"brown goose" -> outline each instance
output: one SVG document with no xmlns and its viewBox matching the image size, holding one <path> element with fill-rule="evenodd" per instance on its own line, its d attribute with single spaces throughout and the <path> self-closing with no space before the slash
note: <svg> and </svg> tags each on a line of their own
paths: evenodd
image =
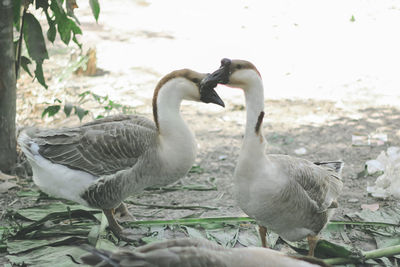
<svg viewBox="0 0 400 267">
<path fill-rule="evenodd" d="M 199 89 L 199 84 L 206 75 L 187 69 L 183 69 L 172 72 L 161 79 L 155 89 L 153 99 L 153 108 L 154 122 L 142 116 L 130 115 L 119 115 L 97 120 L 75 128 L 48 129 L 28 128 L 19 135 L 18 142 L 32 167 L 34 181 L 40 189 L 51 195 L 71 200 L 92 207 L 102 209 L 108 220 L 111 230 L 119 237 L 128 239 L 115 219 L 113 213 L 125 198 L 132 194 L 140 192 L 146 187 L 166 185 L 175 181 L 184 176 L 191 167 L 195 159 L 196 151 L 196 143 L 193 134 L 181 116 L 180 111 L 181 100 L 201 101 L 207 103 L 213 103 L 224 106 L 223 102 L 211 87 Z"/>
<path fill-rule="evenodd" d="M 294 258 L 273 250 L 253 247 L 245 248 L 225 248 L 207 240 L 203 239 L 195 239 L 183 238 L 158 242 L 137 248 L 134 251 L 122 250 L 113 253 L 88 247 L 83 248 L 91 253 L 82 257 L 83 262 L 89 265 L 101 267 L 131 267 L 135 266 L 148 267 L 245 267 L 295 267 L 329 266 L 314 258 Z"/>
<path fill-rule="evenodd" d="M 265 147 L 267 143 L 262 132 L 262 126 L 264 114 L 264 89 L 260 73 L 253 64 L 247 61 L 223 59 L 221 68 L 202 81 L 206 85 L 215 83 L 215 77 L 220 77 L 222 72 L 226 74 L 220 82 L 230 87 L 241 88 L 245 95 L 247 119 L 243 143 L 234 175 L 235 196 L 240 207 L 247 215 L 258 221 L 260 234 L 263 246 L 266 247 L 266 226 L 270 229 L 289 241 L 296 241 L 307 237 L 310 245 L 309 255 L 313 255 L 317 240 L 318 233 L 322 230 L 329 220 L 337 206 L 336 200 L 342 188 L 341 173 L 343 165 L 342 161 L 313 163 L 304 159 L 283 155 L 273 155 L 265 153 Z"/>
</svg>

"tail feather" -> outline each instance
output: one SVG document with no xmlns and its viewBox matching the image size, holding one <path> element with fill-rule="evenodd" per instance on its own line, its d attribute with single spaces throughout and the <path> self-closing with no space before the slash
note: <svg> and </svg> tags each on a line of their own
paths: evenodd
<svg viewBox="0 0 400 267">
<path fill-rule="evenodd" d="M 20 147 L 28 159 L 33 159 L 34 155 L 38 153 L 38 152 L 33 149 L 32 148 L 33 143 L 34 144 L 32 136 L 34 131 L 34 128 L 27 128 L 29 129 L 25 129 L 19 134 L 18 139 L 18 143 Z"/>
<path fill-rule="evenodd" d="M 339 177 L 337 178 L 340 178 L 344 164 L 344 162 L 340 161 L 323 161 L 319 162 L 314 162 L 315 165 L 319 165 L 320 166 L 328 169 L 333 171 L 337 173 Z"/>
</svg>

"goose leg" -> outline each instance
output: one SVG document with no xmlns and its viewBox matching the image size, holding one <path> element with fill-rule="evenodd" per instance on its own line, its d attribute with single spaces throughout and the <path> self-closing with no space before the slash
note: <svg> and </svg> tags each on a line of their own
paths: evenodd
<svg viewBox="0 0 400 267">
<path fill-rule="evenodd" d="M 313 258 L 314 254 L 314 253 L 317 243 L 319 239 L 319 238 L 316 234 L 315 236 L 313 235 L 309 235 L 308 237 L 307 235 L 307 239 L 309 244 L 309 251 L 308 256 L 312 256 Z"/>
<path fill-rule="evenodd" d="M 114 216 L 114 209 L 103 209 L 103 211 L 108 221 L 109 226 L 113 233 L 117 236 L 119 236 L 122 232 L 123 229 L 118 223 L 115 219 Z"/>
<path fill-rule="evenodd" d="M 268 248 L 267 243 L 266 237 L 267 235 L 267 231 L 266 227 L 259 225 L 259 234 L 261 239 L 262 245 L 262 247 L 267 248 Z"/>
<path fill-rule="evenodd" d="M 115 209 L 115 216 L 119 223 L 120 222 L 131 221 L 135 221 L 135 220 L 134 216 L 130 213 L 126 206 L 122 201 L 121 204 L 116 208 Z"/>
<path fill-rule="evenodd" d="M 115 219 L 114 214 L 114 209 L 103 209 L 103 211 L 108 221 L 109 226 L 111 230 L 118 239 L 129 242 L 135 241 L 135 239 L 131 237 L 129 237 L 130 231 L 132 229 L 123 229 L 118 223 Z"/>
</svg>

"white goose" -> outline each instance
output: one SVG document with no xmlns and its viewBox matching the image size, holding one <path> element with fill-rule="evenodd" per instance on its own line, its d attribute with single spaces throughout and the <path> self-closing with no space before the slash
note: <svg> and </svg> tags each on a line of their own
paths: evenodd
<svg viewBox="0 0 400 267">
<path fill-rule="evenodd" d="M 283 155 L 273 155 L 265 153 L 265 147 L 267 143 L 262 132 L 262 125 L 264 114 L 264 89 L 260 73 L 253 64 L 247 61 L 223 59 L 221 68 L 204 80 L 204 84 L 212 84 L 224 71 L 225 77 L 219 81 L 230 87 L 242 88 L 245 96 L 247 119 L 243 143 L 234 175 L 235 196 L 240 207 L 245 213 L 256 220 L 260 226 L 259 230 L 263 246 L 266 247 L 266 226 L 289 241 L 296 241 L 307 237 L 310 249 L 308 255 L 313 255 L 318 238 L 318 234 L 328 222 L 337 206 L 336 200 L 342 188 L 343 184 L 340 177 L 343 163 L 339 161 L 314 163 L 304 159 Z"/>
<path fill-rule="evenodd" d="M 206 75 L 187 69 L 183 69 L 172 72 L 161 79 L 155 89 L 153 99 L 153 110 L 154 122 L 142 116 L 130 115 L 119 115 L 97 120 L 75 128 L 46 129 L 28 128 L 19 135 L 18 142 L 32 167 L 34 181 L 40 189 L 51 195 L 71 200 L 92 207 L 102 209 L 108 220 L 111 230 L 120 238 L 129 240 L 127 236 L 128 231 L 124 233 L 114 217 L 114 209 L 118 207 L 125 198 L 132 194 L 140 192 L 146 187 L 166 185 L 175 181 L 184 176 L 192 166 L 196 155 L 196 143 L 193 134 L 181 116 L 180 111 L 181 100 L 201 101 L 207 103 L 211 102 L 223 106 L 224 104 L 212 87 L 204 88 L 200 91 L 199 84 Z"/>
<path fill-rule="evenodd" d="M 280 252 L 268 249 L 254 247 L 242 248 L 225 248 L 207 240 L 203 239 L 198 239 L 182 238 L 157 242 L 137 248 L 133 251 L 127 250 L 120 250 L 114 253 L 85 246 L 83 248 L 91 253 L 82 257 L 83 262 L 93 266 L 112 267 L 118 266 L 129 267 L 137 266 L 148 267 L 239 267 L 262 267 L 294 267 L 306 267 L 329 266 L 322 261 L 314 258 L 301 257 L 303 258 L 298 258 L 287 256 Z"/>
</svg>

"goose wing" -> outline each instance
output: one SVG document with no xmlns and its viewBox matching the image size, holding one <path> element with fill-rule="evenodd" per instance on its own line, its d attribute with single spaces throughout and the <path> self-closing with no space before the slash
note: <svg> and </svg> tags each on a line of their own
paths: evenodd
<svg viewBox="0 0 400 267">
<path fill-rule="evenodd" d="M 277 251 L 263 248 L 240 248 L 228 249 L 206 240 L 192 239 L 184 238 L 186 239 L 179 239 L 156 242 L 136 249 L 132 251 L 126 250 L 119 250 L 115 252 L 111 252 L 103 250 L 99 250 L 86 245 L 81 248 L 91 253 L 80 258 L 85 263 L 92 266 L 121 266 L 164 267 L 170 266 L 181 267 L 206 267 L 210 266 L 219 267 L 237 267 L 246 266 L 250 267 L 267 266 L 265 267 L 280 266 L 284 267 L 293 266 L 308 267 L 325 266 L 325 264 L 317 259 L 305 259 L 309 262 L 289 257 Z"/>
<path fill-rule="evenodd" d="M 120 250 L 113 253 L 107 251 L 94 249 L 88 246 L 81 247 L 92 254 L 81 257 L 84 263 L 98 266 L 101 262 L 101 266 L 132 266 L 165 267 L 169 266 L 190 267 L 204 267 L 208 266 L 223 267 L 232 266 L 226 263 L 227 257 L 219 257 L 217 251 L 226 251 L 223 247 L 219 246 L 208 241 L 204 241 L 196 239 L 191 240 L 187 238 L 157 242 L 136 249 L 132 251 L 126 250 Z"/>
<path fill-rule="evenodd" d="M 38 151 L 40 155 L 54 163 L 60 164 L 73 169 L 84 171 L 96 176 L 112 174 L 118 171 L 129 168 L 136 164 L 139 157 L 155 142 L 157 133 L 156 127 L 152 121 L 144 117 L 133 115 L 121 115 L 104 118 L 94 121 L 75 128 L 48 130 L 41 130 L 35 133 L 33 140 L 39 147 Z"/>
<path fill-rule="evenodd" d="M 341 169 L 344 163 L 340 162 L 323 162 L 313 163 L 307 160 L 288 156 L 278 155 L 274 155 L 272 158 L 284 165 L 282 168 L 291 179 L 290 182 L 294 183 L 294 186 L 300 190 L 300 194 L 304 194 L 304 197 L 308 198 L 310 203 L 316 208 L 318 212 L 324 212 L 329 208 L 333 208 L 337 207 L 336 199 L 338 197 L 343 186 L 341 179 Z"/>
</svg>

